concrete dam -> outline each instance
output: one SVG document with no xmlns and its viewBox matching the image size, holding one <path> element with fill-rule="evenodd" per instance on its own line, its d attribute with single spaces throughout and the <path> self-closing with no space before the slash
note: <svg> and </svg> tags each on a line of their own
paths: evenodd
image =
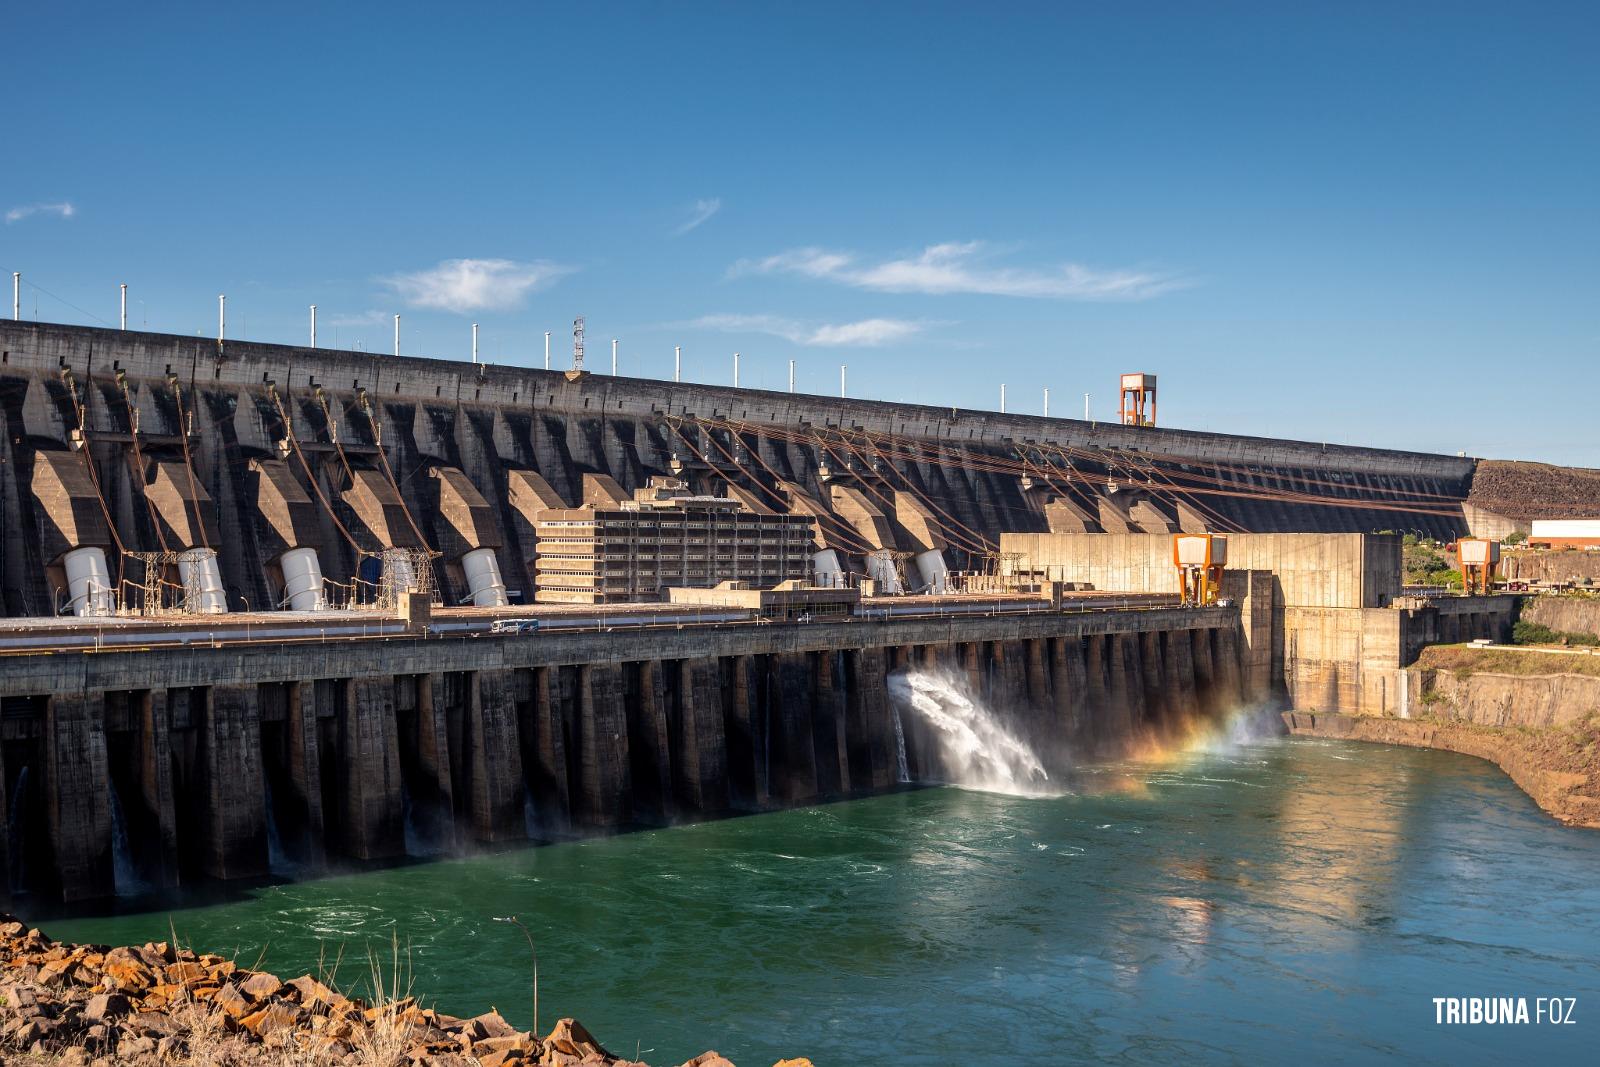
<svg viewBox="0 0 1600 1067">
<path fill-rule="evenodd" d="M 755 510 L 812 515 L 819 551 L 833 553 L 840 571 L 866 572 L 868 557 L 898 553 L 968 570 L 997 550 L 1001 532 L 1335 531 L 1414 530 L 1449 539 L 1459 532 L 1475 461 L 1454 457 L 601 376 L 90 328 L 0 321 L 0 412 L 9 452 L 0 476 L 6 535 L 0 545 L 0 582 L 7 616 L 49 617 L 70 594 L 61 559 L 80 546 L 148 552 L 216 546 L 216 590 L 230 611 L 279 604 L 310 548 L 324 577 L 345 584 L 360 576 L 361 554 L 387 548 L 436 550 L 438 589 L 446 604 L 470 598 L 470 564 L 492 558 L 506 589 L 533 601 L 537 511 L 592 502 L 596 485 L 634 492 L 653 475 L 677 474 L 698 492 L 736 494 Z"/>
<path fill-rule="evenodd" d="M 14 322 L 0 323 L 0 420 L 4 421 L 0 737 L 3 890 L 32 900 L 74 902 L 203 882 L 261 878 L 861 795 L 942 777 L 935 737 L 896 712 L 891 676 L 936 667 L 962 679 L 1054 770 L 1272 694 L 1309 658 L 1266 632 L 1286 614 L 1268 575 L 1241 583 L 1241 605 L 1184 606 L 1164 587 L 1094 586 L 1069 574 L 1008 576 L 1001 535 L 1153 537 L 1192 531 L 1459 532 L 1474 462 L 1451 457 L 230 341 Z M 1388 700 L 1389 661 L 1374 663 L 1339 699 Z M 1383 602 L 1342 604 L 1356 626 Z"/>
</svg>

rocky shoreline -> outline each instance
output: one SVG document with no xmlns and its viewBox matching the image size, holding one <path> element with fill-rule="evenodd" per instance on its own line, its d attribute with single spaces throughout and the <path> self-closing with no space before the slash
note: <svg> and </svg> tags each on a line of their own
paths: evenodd
<svg viewBox="0 0 1600 1067">
<path fill-rule="evenodd" d="M 1292 734 L 1366 741 L 1445 750 L 1478 757 L 1496 764 L 1546 812 L 1567 825 L 1600 829 L 1600 769 L 1589 746 L 1561 729 L 1487 725 L 1429 718 L 1396 718 L 1293 711 L 1281 715 Z"/>
<path fill-rule="evenodd" d="M 375 965 L 370 986 L 379 991 L 369 1001 L 349 996 L 310 974 L 283 981 L 266 971 L 245 969 L 223 956 L 197 953 L 166 942 L 126 948 L 58 943 L 10 916 L 0 915 L 0 1064 L 55 1064 L 95 1067 L 118 1065 L 257 1065 L 281 1067 L 647 1067 L 607 1051 L 577 1021 L 562 1018 L 545 1037 L 516 1029 L 493 1010 L 466 1020 L 425 1008 Z M 734 1067 L 716 1052 L 706 1052 L 681 1067 Z M 782 1060 L 776 1067 L 812 1067 L 807 1059 Z"/>
</svg>

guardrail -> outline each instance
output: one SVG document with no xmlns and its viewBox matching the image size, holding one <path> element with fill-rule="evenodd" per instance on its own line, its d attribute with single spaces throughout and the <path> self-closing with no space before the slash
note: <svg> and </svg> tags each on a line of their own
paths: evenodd
<svg viewBox="0 0 1600 1067">
<path fill-rule="evenodd" d="M 119 627 L 73 628 L 80 632 L 0 633 L 0 655 L 166 649 L 184 647 L 299 643 L 371 639 L 469 639 L 484 636 L 520 636 L 536 640 L 540 634 L 703 627 L 874 623 L 935 619 L 1167 610 L 1180 607 L 1175 597 L 1159 594 L 1131 594 L 1125 597 L 1084 598 L 1054 607 L 1047 601 L 986 600 L 968 603 L 865 605 L 848 614 L 821 613 L 783 620 L 762 615 L 752 609 L 628 613 L 537 617 L 538 628 L 525 634 L 492 634 L 493 617 L 437 621 L 421 632 L 413 632 L 399 619 L 377 617 L 318 626 L 310 620 L 289 624 L 241 622 L 224 629 L 197 626 L 172 629 L 149 625 Z"/>
</svg>

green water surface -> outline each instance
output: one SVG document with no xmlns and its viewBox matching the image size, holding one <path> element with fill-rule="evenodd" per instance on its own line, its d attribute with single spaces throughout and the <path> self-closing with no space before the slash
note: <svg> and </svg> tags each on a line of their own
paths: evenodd
<svg viewBox="0 0 1600 1067">
<path fill-rule="evenodd" d="M 1557 826 L 1488 764 L 1452 754 L 1308 739 L 1279 739 L 1225 748 L 1170 764 L 1125 764 L 1085 774 L 1065 797 L 1019 798 L 944 788 L 252 890 L 241 899 L 46 923 L 56 938 L 113 943 L 167 938 L 170 923 L 185 942 L 290 975 L 344 950 L 343 976 L 363 973 L 368 945 L 385 955 L 397 934 L 420 992 L 444 1011 L 468 1015 L 494 1005 L 520 1026 L 531 1024 L 528 949 L 520 933 L 491 917 L 518 913 L 539 941 L 541 1024 L 576 1015 L 615 1052 L 671 1065 L 713 1047 L 745 1067 L 806 1054 L 820 1067 L 849 1064 L 1264 1063 L 1600 1063 L 1600 833 Z M 1577 1026 L 1437 1027 L 1433 996 L 1576 996 Z"/>
</svg>

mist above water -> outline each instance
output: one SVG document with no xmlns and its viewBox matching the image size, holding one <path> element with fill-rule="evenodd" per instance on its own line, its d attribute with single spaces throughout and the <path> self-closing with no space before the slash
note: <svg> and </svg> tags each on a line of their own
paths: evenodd
<svg viewBox="0 0 1600 1067">
<path fill-rule="evenodd" d="M 1011 732 L 971 690 L 962 676 L 943 671 L 910 670 L 891 675 L 888 680 L 889 694 L 898 711 L 911 717 L 910 727 L 928 741 L 937 766 L 923 766 L 919 759 L 918 776 L 970 789 L 1016 795 L 1046 795 L 1056 792 L 1038 755 L 1031 746 Z M 897 730 L 900 766 L 906 768 L 904 730 Z"/>
</svg>

